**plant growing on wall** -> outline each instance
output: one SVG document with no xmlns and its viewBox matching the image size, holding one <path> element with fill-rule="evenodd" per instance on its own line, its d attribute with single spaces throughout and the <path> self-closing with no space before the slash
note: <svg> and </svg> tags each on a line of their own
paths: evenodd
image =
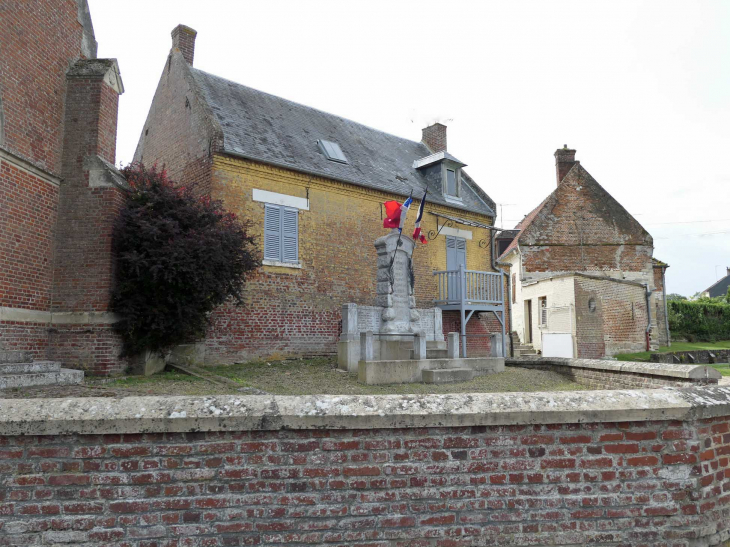
<svg viewBox="0 0 730 547">
<path fill-rule="evenodd" d="M 147 350 L 161 352 L 178 344 L 189 342 L 204 335 L 211 311 L 229 299 L 239 305 L 242 301 L 242 290 L 246 275 L 256 267 L 259 254 L 253 237 L 248 234 L 248 223 L 225 211 L 220 201 L 211 200 L 208 196 L 197 196 L 191 186 L 179 186 L 169 180 L 165 171 L 133 163 L 122 171 L 129 184 L 126 201 L 115 226 L 113 244 L 116 259 L 115 282 L 112 297 L 112 310 L 122 318 L 116 325 L 117 332 L 123 337 L 125 355 L 135 355 Z"/>
</svg>

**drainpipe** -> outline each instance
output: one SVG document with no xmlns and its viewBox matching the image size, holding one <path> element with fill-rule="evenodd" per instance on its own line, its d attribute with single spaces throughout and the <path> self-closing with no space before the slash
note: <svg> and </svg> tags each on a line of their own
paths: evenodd
<svg viewBox="0 0 730 547">
<path fill-rule="evenodd" d="M 667 292 L 666 287 L 665 276 L 666 266 L 662 266 L 662 282 L 664 301 L 665 323 L 665 327 L 667 339 L 667 346 L 670 347 L 671 345 L 670 333 L 669 328 L 668 315 Z"/>
<path fill-rule="evenodd" d="M 651 320 L 651 314 L 650 297 L 653 292 L 655 292 L 655 289 L 649 289 L 648 284 L 644 284 L 645 290 L 646 301 L 647 309 L 647 326 L 645 331 L 646 343 L 646 351 L 650 351 L 650 342 Z"/>
<path fill-rule="evenodd" d="M 505 299 L 503 294 L 503 306 L 508 307 L 509 307 L 509 321 L 510 327 L 512 326 L 511 307 L 510 299 L 511 291 L 511 283 L 510 276 L 502 269 L 497 266 L 497 262 L 495 261 L 496 243 L 496 230 L 490 230 L 491 247 L 490 260 L 492 268 L 502 274 L 503 277 L 506 276 L 508 281 L 508 292 L 506 300 L 509 306 L 505 305 Z M 506 325 L 505 316 L 503 310 L 502 323 L 502 335 L 503 357 L 507 358 L 506 337 L 505 333 Z M 512 349 L 510 346 L 510 356 L 512 353 Z M 504 288 L 504 282 L 500 285 Z"/>
</svg>

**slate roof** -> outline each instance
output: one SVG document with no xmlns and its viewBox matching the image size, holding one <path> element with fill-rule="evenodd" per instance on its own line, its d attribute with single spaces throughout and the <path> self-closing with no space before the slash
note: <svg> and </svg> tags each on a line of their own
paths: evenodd
<svg viewBox="0 0 730 547">
<path fill-rule="evenodd" d="M 730 275 L 727 275 L 708 288 L 704 292 L 708 292 L 710 297 L 715 298 L 713 297 L 725 296 L 730 286 Z"/>
<path fill-rule="evenodd" d="M 414 198 L 420 199 L 426 187 L 429 186 L 429 201 L 494 217 L 494 202 L 462 170 L 463 205 L 447 202 L 440 189 L 430 187 L 425 177 L 413 167 L 414 161 L 433 154 L 424 144 L 385 133 L 335 115 L 303 105 L 191 68 L 193 76 L 209 106 L 220 123 L 224 139 L 223 152 L 287 168 L 406 196 L 413 192 Z M 339 144 L 349 163 L 345 164 L 330 161 L 319 151 L 317 139 L 333 141 Z"/>
</svg>

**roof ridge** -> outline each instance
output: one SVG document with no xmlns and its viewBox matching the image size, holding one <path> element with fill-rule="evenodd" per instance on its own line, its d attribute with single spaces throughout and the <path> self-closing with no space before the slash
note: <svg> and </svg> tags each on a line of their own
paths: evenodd
<svg viewBox="0 0 730 547">
<path fill-rule="evenodd" d="M 234 85 L 249 89 L 285 102 L 330 116 L 336 117 L 348 122 L 382 134 L 412 143 L 422 145 L 430 152 L 430 149 L 421 141 L 416 141 L 387 132 L 337 114 L 336 114 L 289 99 L 249 86 L 234 81 L 202 70 L 194 67 L 190 67 L 192 72 L 196 72 L 234 84 Z"/>
</svg>

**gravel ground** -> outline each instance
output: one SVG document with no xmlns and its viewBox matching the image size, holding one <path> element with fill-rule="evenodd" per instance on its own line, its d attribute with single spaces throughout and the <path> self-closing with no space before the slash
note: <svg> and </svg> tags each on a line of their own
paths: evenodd
<svg viewBox="0 0 730 547">
<path fill-rule="evenodd" d="M 554 372 L 531 370 L 518 367 L 508 367 L 504 373 L 482 376 L 468 382 L 441 385 L 413 384 L 370 386 L 358 384 L 356 375 L 340 372 L 332 359 L 318 359 L 259 362 L 211 367 L 196 370 L 213 379 L 216 383 L 175 371 L 169 371 L 149 377 L 129 377 L 112 380 L 86 379 L 84 384 L 76 386 L 46 386 L 8 389 L 0 392 L 0 398 L 121 397 L 153 395 L 213 395 L 217 394 L 266 393 L 286 395 L 333 394 L 408 394 L 490 392 L 526 392 L 584 390 L 589 388 L 570 381 Z"/>
</svg>

